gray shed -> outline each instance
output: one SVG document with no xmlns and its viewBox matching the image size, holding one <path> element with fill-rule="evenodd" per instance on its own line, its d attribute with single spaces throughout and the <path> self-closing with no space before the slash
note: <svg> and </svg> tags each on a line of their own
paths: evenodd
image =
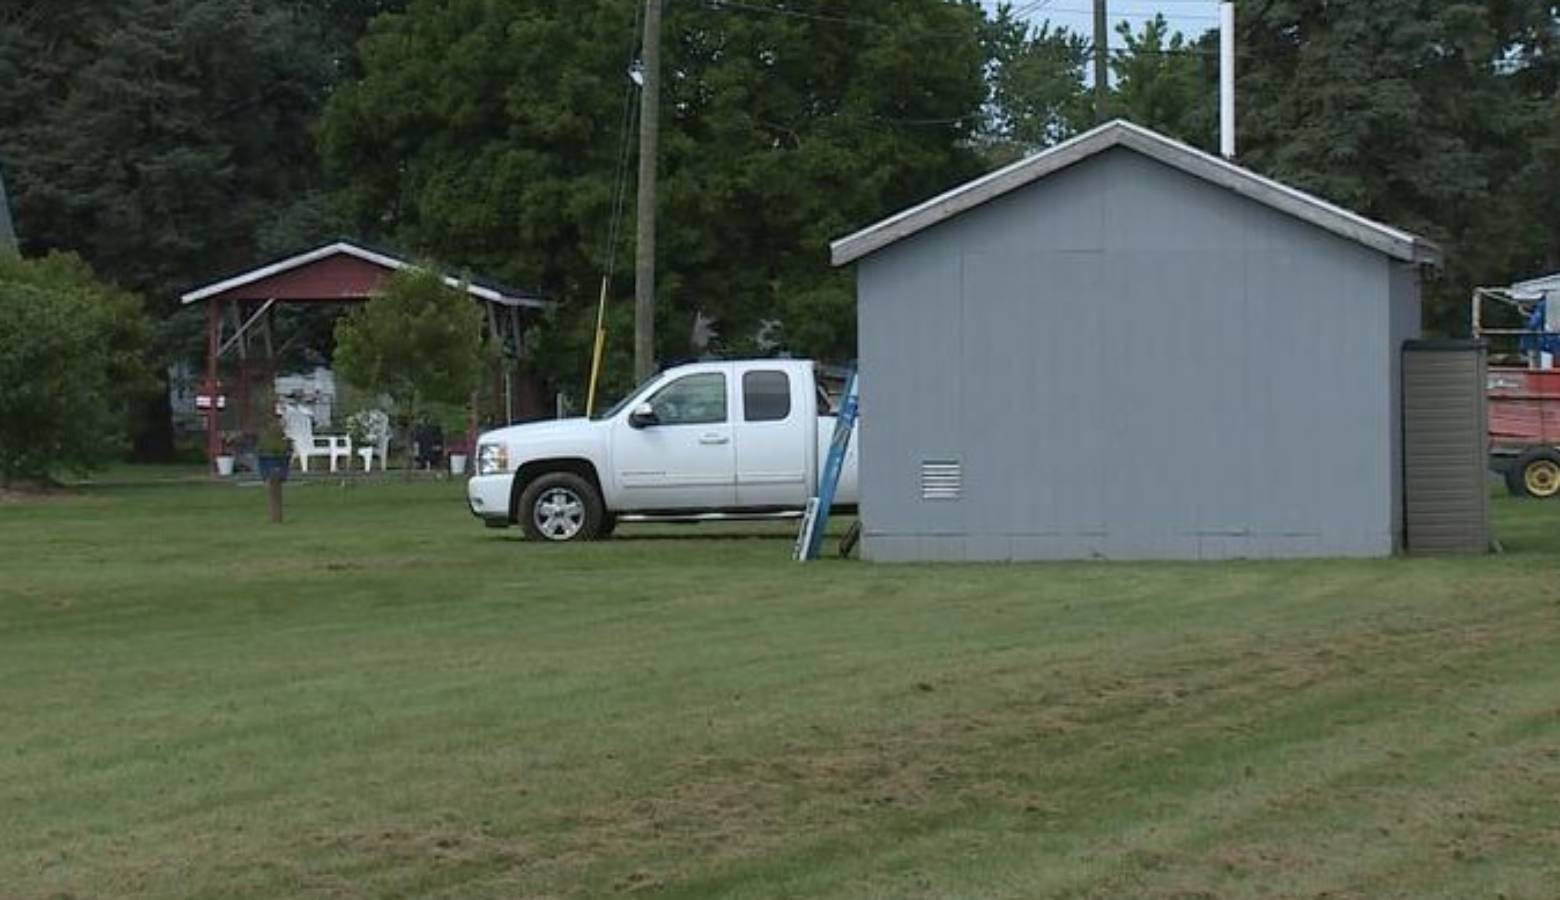
<svg viewBox="0 0 1560 900">
<path fill-rule="evenodd" d="M 1441 259 L 1435 246 L 1137 126 L 1116 121 L 914 207 L 833 244 L 835 265 L 857 264 L 862 409 L 860 469 L 865 555 L 875 560 L 1199 559 L 1390 555 L 1403 545 L 1400 347 L 1420 333 L 1420 272 Z"/>
</svg>

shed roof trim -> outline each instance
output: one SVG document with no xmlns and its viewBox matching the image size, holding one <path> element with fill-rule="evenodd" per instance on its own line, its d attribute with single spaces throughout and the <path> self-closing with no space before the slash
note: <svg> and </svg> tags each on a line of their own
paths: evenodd
<svg viewBox="0 0 1560 900">
<path fill-rule="evenodd" d="M 182 295 L 181 302 L 186 305 L 209 299 L 256 282 L 338 255 L 348 255 L 392 271 L 399 271 L 419 268 L 415 263 L 346 241 L 340 241 L 252 270 Z M 466 281 L 450 275 L 442 275 L 442 280 L 452 288 L 464 289 L 471 296 L 504 306 L 532 308 L 547 308 L 546 302 L 533 296 L 514 293 L 473 281 Z"/>
<path fill-rule="evenodd" d="M 1116 120 L 961 186 L 832 243 L 832 264 L 844 266 L 944 221 L 1114 147 L 1125 146 L 1190 175 L 1232 191 L 1402 261 L 1441 266 L 1441 248 L 1426 239 L 1375 221 L 1127 121 Z"/>
</svg>

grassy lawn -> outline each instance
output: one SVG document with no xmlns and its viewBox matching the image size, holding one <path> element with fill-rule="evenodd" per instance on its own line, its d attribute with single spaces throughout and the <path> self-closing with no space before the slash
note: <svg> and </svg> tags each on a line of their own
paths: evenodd
<svg viewBox="0 0 1560 900">
<path fill-rule="evenodd" d="M 1485 559 L 1290 563 L 895 567 L 851 563 L 791 564 L 789 526 L 634 530 L 597 546 L 537 547 L 480 527 L 464 512 L 457 483 L 313 483 L 289 488 L 289 524 L 267 527 L 261 491 L 189 480 L 150 483 L 125 474 L 66 496 L 0 503 L 0 897 L 596 897 L 629 892 L 665 897 L 1553 898 L 1560 895 L 1560 506 L 1501 501 L 1498 525 L 1509 554 Z"/>
</svg>

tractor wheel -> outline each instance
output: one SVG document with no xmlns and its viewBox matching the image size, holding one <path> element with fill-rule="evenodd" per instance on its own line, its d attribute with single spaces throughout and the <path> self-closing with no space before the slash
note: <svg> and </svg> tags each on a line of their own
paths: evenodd
<svg viewBox="0 0 1560 900">
<path fill-rule="evenodd" d="M 1550 448 L 1537 448 L 1524 453 L 1514 462 L 1511 472 L 1521 495 L 1538 499 L 1547 499 L 1560 495 L 1560 452 Z"/>
</svg>

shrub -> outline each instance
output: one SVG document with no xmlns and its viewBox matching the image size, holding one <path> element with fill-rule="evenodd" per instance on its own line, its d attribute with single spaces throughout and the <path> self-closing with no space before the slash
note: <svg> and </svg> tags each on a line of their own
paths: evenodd
<svg viewBox="0 0 1560 900">
<path fill-rule="evenodd" d="M 29 261 L 0 250 L 0 486 L 24 481 L 44 482 L 60 471 L 83 473 L 123 453 L 127 443 L 128 407 L 156 386 L 144 360 L 150 331 L 138 298 L 97 281 L 89 267 L 74 255 L 56 255 Z"/>
<path fill-rule="evenodd" d="M 448 286 L 441 277 L 426 270 L 399 272 L 388 284 L 384 294 L 361 306 L 336 325 L 335 370 L 352 386 L 373 395 L 388 394 L 403 425 L 409 425 L 440 404 L 467 405 L 480 382 L 486 358 L 482 332 L 482 308 L 463 291 Z"/>
</svg>

